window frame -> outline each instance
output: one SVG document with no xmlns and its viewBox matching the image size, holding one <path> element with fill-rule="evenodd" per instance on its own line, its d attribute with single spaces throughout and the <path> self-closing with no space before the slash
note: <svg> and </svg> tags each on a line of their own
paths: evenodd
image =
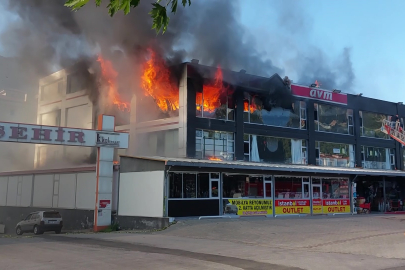
<svg viewBox="0 0 405 270">
<path fill-rule="evenodd" d="M 167 180 L 167 200 L 211 200 L 220 199 L 220 193 L 218 193 L 218 197 L 211 197 L 211 191 L 210 189 L 211 185 L 211 181 L 218 181 L 219 186 L 221 186 L 222 181 L 221 180 L 221 173 L 217 172 L 209 172 L 189 171 L 171 171 L 168 173 Z M 194 198 L 184 198 L 184 174 L 195 174 L 196 188 L 196 197 Z M 171 186 L 170 179 L 170 174 L 180 174 L 182 175 L 181 198 L 171 198 L 170 195 Z M 197 197 L 198 191 L 198 174 L 208 174 L 209 176 L 208 180 L 209 184 L 208 197 L 203 198 L 199 197 Z M 215 174 L 215 173 L 219 174 L 219 178 L 211 178 L 211 174 Z"/>
</svg>

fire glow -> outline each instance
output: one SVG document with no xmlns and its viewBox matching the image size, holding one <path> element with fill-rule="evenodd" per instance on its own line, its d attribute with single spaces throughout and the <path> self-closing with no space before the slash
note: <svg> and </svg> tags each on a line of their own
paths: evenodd
<svg viewBox="0 0 405 270">
<path fill-rule="evenodd" d="M 107 82 L 108 88 L 108 100 L 109 100 L 121 110 L 124 111 L 130 111 L 130 106 L 129 102 L 123 101 L 122 101 L 118 92 L 117 85 L 117 78 L 118 74 L 113 67 L 111 62 L 102 58 L 103 57 L 99 55 L 97 60 L 99 63 L 101 67 L 102 75 L 103 79 Z"/>
<path fill-rule="evenodd" d="M 208 84 L 203 84 L 203 93 L 197 93 L 196 98 L 196 104 L 203 104 L 203 110 L 210 113 L 215 112 L 216 109 L 221 106 L 221 100 L 220 102 L 221 97 L 228 95 L 228 88 L 223 86 L 223 74 L 221 69 L 219 65 L 215 74 L 215 78 L 213 82 Z M 199 110 L 201 109 L 198 105 L 197 109 Z"/>
<path fill-rule="evenodd" d="M 150 59 L 144 63 L 143 70 L 141 78 L 141 86 L 144 91 L 145 89 L 145 95 L 151 96 L 155 101 L 158 107 L 163 111 L 167 111 L 169 110 L 174 111 L 179 109 L 179 90 L 176 84 L 173 83 L 171 79 L 170 72 L 163 59 L 157 56 L 155 52 L 151 49 L 147 49 L 150 55 Z"/>
<path fill-rule="evenodd" d="M 208 160 L 217 161 L 222 161 L 222 159 L 215 157 L 209 157 Z"/>
<path fill-rule="evenodd" d="M 320 81 L 319 83 L 318 80 L 315 81 L 316 88 L 319 88 L 321 85 Z"/>
</svg>

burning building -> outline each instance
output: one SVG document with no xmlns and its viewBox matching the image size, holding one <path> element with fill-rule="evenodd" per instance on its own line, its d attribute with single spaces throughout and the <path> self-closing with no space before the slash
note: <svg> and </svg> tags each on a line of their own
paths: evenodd
<svg viewBox="0 0 405 270">
<path fill-rule="evenodd" d="M 202 65 L 196 60 L 171 67 L 150 49 L 149 56 L 142 62 L 137 79 L 130 83 L 130 99 L 121 94 L 119 82 L 119 73 L 112 62 L 99 56 L 97 62 L 99 66 L 101 82 L 96 95 L 88 90 L 70 92 L 60 104 L 70 104 L 60 109 L 66 113 L 61 121 L 76 127 L 79 119 L 83 121 L 81 127 L 94 127 L 96 112 L 108 110 L 120 119 L 116 129 L 130 133 L 130 147 L 125 153 L 121 151 L 121 171 L 118 214 L 131 216 L 144 215 L 160 217 L 169 216 L 218 215 L 233 213 L 239 215 L 260 215 L 352 213 L 355 209 L 356 183 L 362 192 L 364 183 L 394 183 L 396 187 L 404 175 L 404 153 L 399 144 L 387 138 L 380 130 L 381 121 L 399 111 L 401 115 L 405 115 L 405 106 L 349 94 L 322 89 L 319 82 L 309 86 L 295 84 L 287 78 L 282 79 L 277 73 L 268 78 L 252 75 L 243 70 L 238 72 Z M 148 212 L 133 206 L 150 197 L 155 201 Z M 240 203 L 251 205 L 245 211 L 231 210 Z M 255 212 L 255 203 L 268 204 L 266 210 Z M 144 181 L 152 181 L 158 190 L 147 190 Z M 337 209 L 327 206 L 332 200 L 338 202 L 341 207 Z M 67 74 L 67 86 L 74 85 L 71 78 Z M 373 209 L 383 210 L 376 202 Z M 49 104 L 42 106 L 55 106 L 50 99 Z"/>
</svg>

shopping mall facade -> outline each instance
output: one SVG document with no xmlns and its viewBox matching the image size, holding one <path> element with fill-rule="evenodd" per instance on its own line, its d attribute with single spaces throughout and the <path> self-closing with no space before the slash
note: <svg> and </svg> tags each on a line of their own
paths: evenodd
<svg viewBox="0 0 405 270">
<path fill-rule="evenodd" d="M 134 95 L 131 101 L 131 111 L 123 116 L 123 111 L 116 115 L 116 131 L 129 133 L 129 148 L 117 151 L 115 156 L 122 155 L 114 168 L 112 211 L 123 217 L 148 217 L 155 218 L 197 216 L 242 216 L 263 215 L 274 218 L 285 215 L 346 214 L 357 213 L 356 198 L 361 197 L 370 204 L 371 212 L 401 211 L 405 193 L 405 160 L 402 145 L 381 131 L 382 121 L 398 114 L 400 118 L 405 117 L 405 106 L 401 103 L 394 103 L 365 97 L 360 94 L 348 94 L 343 91 L 294 84 L 276 74 L 267 79 L 245 73 L 222 70 L 223 82 L 220 86 L 212 81 L 218 74 L 218 69 L 192 62 L 181 65 L 178 100 L 171 110 L 163 111 L 152 97 Z M 43 125 L 95 129 L 97 125 L 97 111 L 78 75 L 83 73 L 71 69 L 60 71 L 40 80 L 37 123 Z M 24 189 L 7 189 L 7 198 L 14 198 L 0 203 L 3 208 L 11 211 L 16 208 L 35 207 L 65 209 L 73 211 L 78 223 L 92 223 L 93 198 L 85 205 L 73 201 L 68 203 L 61 200 L 81 196 L 88 198 L 94 195 L 95 181 L 86 173 L 76 175 L 62 169 L 55 173 L 42 170 L 27 183 L 27 187 L 41 183 L 48 187 L 70 186 L 56 191 L 49 187 L 49 201 L 45 204 L 36 203 L 35 190 L 24 195 Z M 71 160 L 91 160 L 95 150 L 90 148 L 35 145 L 35 169 L 58 157 L 65 156 Z M 18 178 L 2 173 L 3 186 L 11 186 Z M 27 195 L 26 204 L 18 202 Z M 24 173 L 14 172 L 14 176 L 18 174 L 24 179 Z M 87 183 L 88 189 L 78 188 Z M 49 182 L 36 180 L 45 177 Z"/>
<path fill-rule="evenodd" d="M 327 90 L 316 87 L 291 84 L 276 74 L 268 79 L 249 75 L 244 72 L 224 72 L 223 76 L 228 95 L 220 96 L 213 110 L 211 96 L 206 78 L 213 77 L 215 69 L 199 65 L 195 62 L 185 65 L 183 80 L 180 84 L 180 107 L 178 117 L 150 120 L 140 125 L 154 127 L 136 133 L 138 138 L 147 138 L 149 147 L 136 157 L 121 157 L 121 177 L 120 183 L 126 186 L 128 180 L 135 186 L 128 186 L 128 190 L 136 189 L 141 193 L 148 194 L 143 184 L 136 186 L 137 181 L 159 177 L 162 190 L 155 196 L 163 198 L 163 213 L 160 202 L 157 206 L 159 214 L 172 217 L 188 216 L 247 215 L 262 215 L 266 216 L 357 213 L 356 197 L 365 198 L 373 212 L 400 211 L 405 194 L 404 152 L 401 144 L 390 138 L 381 131 L 382 121 L 394 115 L 405 116 L 405 106 L 401 103 L 394 103 L 365 97 L 360 94 L 347 94 L 337 90 Z M 120 198 L 140 204 L 129 192 L 126 196 L 120 194 Z M 146 177 L 147 173 L 157 171 L 161 174 Z M 127 214 L 138 215 L 134 209 Z"/>
</svg>

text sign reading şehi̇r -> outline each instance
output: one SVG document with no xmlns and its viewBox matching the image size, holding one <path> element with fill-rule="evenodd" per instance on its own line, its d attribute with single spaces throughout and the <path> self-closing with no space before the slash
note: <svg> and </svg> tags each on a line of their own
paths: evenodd
<svg viewBox="0 0 405 270">
<path fill-rule="evenodd" d="M 230 199 L 229 202 L 231 204 L 237 206 L 238 210 L 237 215 L 242 216 L 266 215 L 272 215 L 273 213 L 272 204 L 272 200 L 266 199 Z"/>
<path fill-rule="evenodd" d="M 275 211 L 276 215 L 291 214 L 310 214 L 310 201 L 308 200 L 275 200 Z"/>
</svg>

